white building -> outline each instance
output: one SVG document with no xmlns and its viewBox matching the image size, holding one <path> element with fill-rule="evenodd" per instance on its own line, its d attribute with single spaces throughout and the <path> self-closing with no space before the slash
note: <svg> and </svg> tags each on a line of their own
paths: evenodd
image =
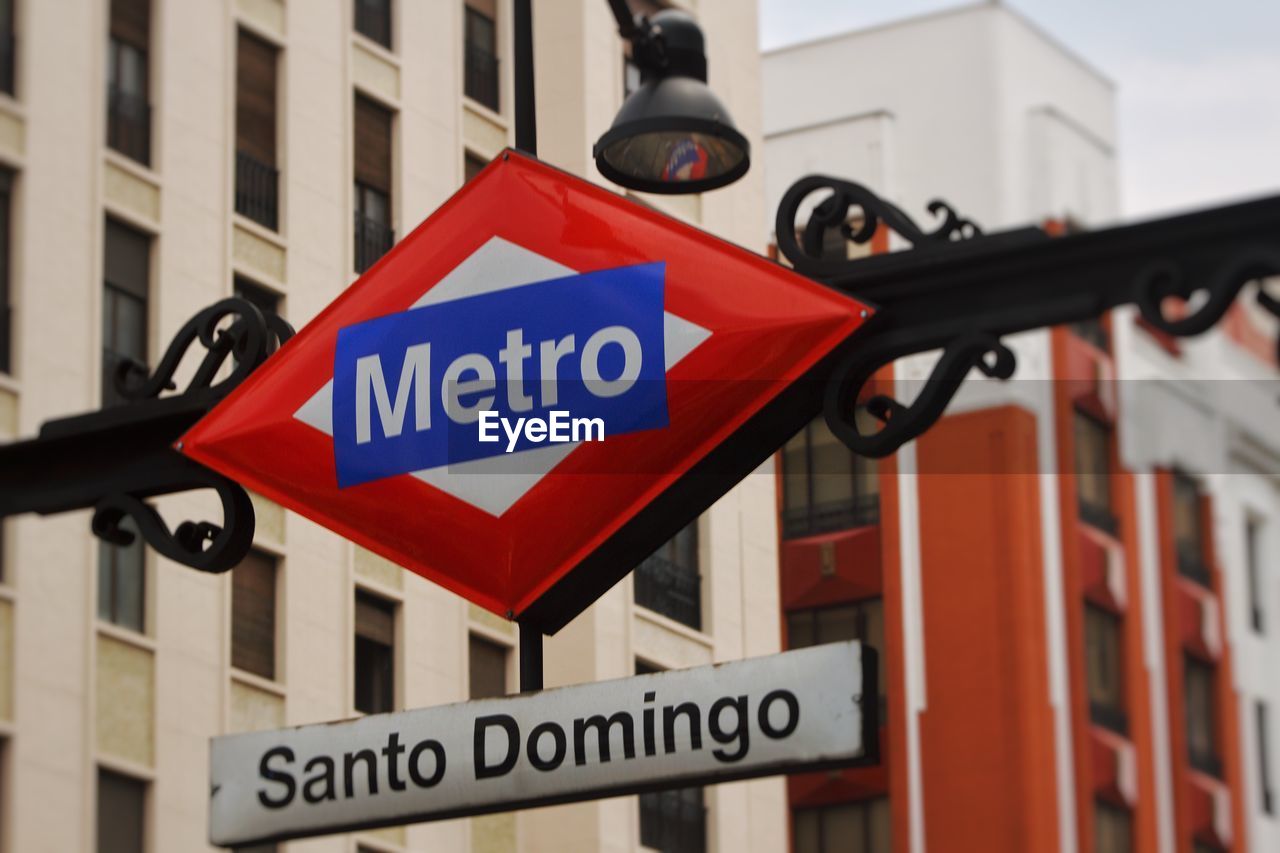
<svg viewBox="0 0 1280 853">
<path fill-rule="evenodd" d="M 16 35 L 17 70 L 0 102 L 7 268 L 0 309 L 13 308 L 0 374 L 0 441 L 32 436 L 46 419 L 98 408 L 105 360 L 129 354 L 155 361 L 179 326 L 202 307 L 237 291 L 274 305 L 299 328 L 343 290 L 367 264 L 448 198 L 474 169 L 512 142 L 510 0 L 80 0 L 71 4 L 21 0 L 0 31 Z M 6 521 L 0 582 L 0 851 L 185 851 L 207 849 L 208 739 L 222 733 L 346 718 L 363 710 L 432 706 L 515 689 L 513 626 L 266 501 L 258 500 L 256 554 L 233 574 L 206 576 L 150 554 L 105 549 L 90 533 L 88 512 Z M 636 604 L 632 581 L 622 583 L 545 646 L 547 686 L 629 676 L 639 667 L 675 668 L 774 652 L 778 647 L 773 477 L 762 473 L 734 490 L 670 551 L 687 604 L 680 621 Z M 278 845 L 287 851 L 633 851 L 678 834 L 696 849 L 773 852 L 786 845 L 783 782 L 767 778 L 642 802 L 635 797 Z M 558 167 L 596 180 L 590 148 L 622 103 L 624 70 L 621 41 L 604 0 L 535 3 L 540 154 Z M 759 145 L 760 111 L 755 3 L 738 0 L 687 0 L 708 34 L 711 85 L 731 108 L 737 126 Z M 702 198 L 650 202 L 729 239 L 763 251 L 761 170 L 730 188 Z M 202 517 L 208 503 L 187 494 L 160 502 L 171 518 Z M 659 611 L 673 581 L 650 594 Z"/>
</svg>

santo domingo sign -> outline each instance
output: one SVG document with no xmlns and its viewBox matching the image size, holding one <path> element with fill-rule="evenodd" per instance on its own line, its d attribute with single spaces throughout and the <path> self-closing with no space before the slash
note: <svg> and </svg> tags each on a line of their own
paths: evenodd
<svg viewBox="0 0 1280 853">
<path fill-rule="evenodd" d="M 845 766 L 876 761 L 876 662 L 874 651 L 855 641 L 717 665 L 556 689 L 528 695 L 371 716 L 350 722 L 217 737 L 211 743 L 211 842 L 231 846 L 595 798 L 802 770 Z"/>
<path fill-rule="evenodd" d="M 401 242 L 184 436 L 179 448 L 194 459 L 494 612 L 553 633 L 756 467 L 819 411 L 821 376 L 871 310 L 766 259 L 513 151 L 501 155 Z"/>
</svg>

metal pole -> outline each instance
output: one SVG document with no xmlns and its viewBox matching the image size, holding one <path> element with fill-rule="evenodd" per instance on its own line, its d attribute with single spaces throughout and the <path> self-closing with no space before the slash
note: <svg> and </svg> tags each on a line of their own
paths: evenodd
<svg viewBox="0 0 1280 853">
<path fill-rule="evenodd" d="M 513 16 L 514 30 L 514 82 L 515 148 L 533 156 L 537 156 L 536 104 L 531 0 L 514 0 Z"/>
<path fill-rule="evenodd" d="M 543 690 L 543 633 L 537 626 L 524 622 L 519 622 L 519 663 L 520 689 L 523 694 Z"/>
</svg>

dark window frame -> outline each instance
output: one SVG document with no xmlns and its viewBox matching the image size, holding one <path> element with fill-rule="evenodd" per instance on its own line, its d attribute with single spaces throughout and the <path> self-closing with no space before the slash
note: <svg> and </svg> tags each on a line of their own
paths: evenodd
<svg viewBox="0 0 1280 853">
<path fill-rule="evenodd" d="M 395 15 L 394 0 L 353 0 L 353 30 L 388 51 L 394 51 Z"/>
<path fill-rule="evenodd" d="M 1265 701 L 1255 700 L 1255 732 L 1257 739 L 1258 769 L 1260 798 L 1263 812 L 1270 816 L 1276 814 L 1276 798 L 1273 780 L 1271 775 L 1270 716 L 1269 707 Z"/>
<path fill-rule="evenodd" d="M 151 76 L 150 49 L 152 18 L 149 0 L 111 0 L 107 58 L 107 146 L 144 166 L 151 167 L 151 109 L 150 100 Z M 131 16 L 128 10 L 142 10 L 141 16 Z"/>
<path fill-rule="evenodd" d="M 236 40 L 236 88 L 234 209 L 237 213 L 272 231 L 279 231 L 279 69 L 281 50 L 279 45 L 240 26 Z"/>
<path fill-rule="evenodd" d="M 17 41 L 15 20 L 17 0 L 9 0 L 5 5 L 6 15 L 0 18 L 0 92 L 16 98 L 16 63 Z"/>
<path fill-rule="evenodd" d="M 393 205 L 395 112 L 380 102 L 357 93 L 354 100 L 353 205 L 354 266 L 357 273 L 363 274 L 391 249 L 395 242 L 394 215 Z"/>
<path fill-rule="evenodd" d="M 1219 727 L 1220 717 L 1217 699 L 1219 674 L 1215 664 L 1184 652 L 1183 690 L 1184 698 L 1185 732 L 1188 762 L 1194 769 L 1219 779 L 1223 778 Z M 1193 694 L 1193 690 L 1204 689 L 1206 720 L 1197 720 L 1194 705 L 1197 697 Z M 1207 740 L 1207 745 L 1198 746 L 1196 740 Z"/>
<path fill-rule="evenodd" d="M 497 114 L 501 112 L 500 37 L 497 17 L 489 15 L 469 3 L 464 3 L 464 96 Z"/>
<path fill-rule="evenodd" d="M 781 462 L 783 501 L 781 526 L 783 539 L 797 538 L 879 524 L 881 498 L 877 460 L 864 458 L 843 447 L 833 435 L 828 436 L 838 445 L 837 452 L 849 454 L 849 495 L 834 501 L 815 502 L 815 477 L 834 476 L 815 471 L 814 456 L 816 430 L 830 430 L 822 419 L 818 418 L 808 424 L 781 448 Z M 803 451 L 802 471 L 790 471 L 788 458 L 799 446 Z M 804 485 L 803 501 L 791 502 L 793 484 L 802 480 Z M 862 489 L 863 483 L 875 483 L 874 491 Z M 866 417 L 863 407 L 858 416 Z"/>
<path fill-rule="evenodd" d="M 664 616 L 695 630 L 702 630 L 703 619 L 698 526 L 700 521 L 695 519 L 635 568 L 634 575 L 634 598 L 636 605 Z"/>
<path fill-rule="evenodd" d="M 97 769 L 95 796 L 96 810 L 95 827 L 96 853 L 135 853 L 147 849 L 147 839 L 149 826 L 149 812 L 150 784 L 146 781 L 99 765 Z M 136 817 L 136 832 L 130 834 L 125 826 L 126 818 Z M 117 795 L 126 795 L 130 797 L 137 795 L 136 812 L 128 814 L 136 806 L 134 802 L 126 802 Z M 109 791 L 109 786 L 118 786 L 107 795 L 112 798 L 112 802 L 104 802 L 104 791 Z M 104 815 L 110 815 L 110 820 L 104 820 Z"/>
<path fill-rule="evenodd" d="M 892 821 L 888 796 L 881 795 L 815 806 L 793 807 L 791 811 L 792 849 L 796 853 L 835 853 L 850 849 L 858 849 L 872 853 L 888 853 L 892 848 Z M 831 839 L 826 838 L 825 825 L 823 818 L 840 810 L 852 810 L 860 813 L 863 834 L 860 847 L 849 847 L 854 840 L 842 835 Z M 801 820 L 812 815 L 816 820 L 816 850 L 810 850 L 800 842 Z M 885 821 L 885 829 L 889 835 L 888 846 L 882 850 L 876 847 L 874 819 L 878 810 Z"/>
<path fill-rule="evenodd" d="M 1172 526 L 1178 573 L 1206 588 L 1212 588 L 1212 579 L 1206 559 L 1206 545 L 1204 515 L 1205 510 L 1204 497 L 1198 482 L 1187 474 L 1175 470 L 1173 474 L 1172 497 Z M 1189 515 L 1190 528 L 1185 530 L 1183 521 Z"/>
<path fill-rule="evenodd" d="M 127 358 L 145 364 L 149 358 L 151 323 L 150 311 L 151 295 L 153 236 L 107 216 L 104 228 L 102 312 L 103 318 L 101 397 L 103 406 L 117 405 L 126 401 L 115 391 L 114 376 L 119 362 Z M 121 310 L 130 305 L 140 317 L 135 330 L 139 335 L 135 346 L 122 346 Z M 114 241 L 119 241 L 119 246 L 113 249 Z"/>
<path fill-rule="evenodd" d="M 115 545 L 102 540 L 98 542 L 98 570 L 97 617 L 100 621 L 145 635 L 148 628 L 147 599 L 149 582 L 145 547 L 132 519 L 126 518 L 121 521 L 121 529 L 132 533 L 135 539 L 128 545 Z M 136 599 L 126 611 L 124 601 L 128 580 L 124 572 L 132 572 L 136 578 Z"/>
<path fill-rule="evenodd" d="M 399 646 L 397 639 L 400 603 L 357 586 L 354 593 L 355 613 L 353 636 L 353 709 L 366 714 L 384 713 L 396 709 L 399 660 Z M 382 624 L 376 624 L 372 621 L 361 622 L 362 606 L 369 609 L 363 611 Z"/>
<path fill-rule="evenodd" d="M 1265 595 L 1263 590 L 1262 547 L 1261 543 L 1266 534 L 1266 526 L 1262 519 L 1250 514 L 1245 518 L 1245 551 L 1247 588 L 1249 600 L 1251 626 L 1255 633 L 1262 635 L 1266 633 Z"/>
<path fill-rule="evenodd" d="M 1072 426 L 1074 449 L 1074 464 L 1078 512 L 1083 521 L 1113 536 L 1118 532 L 1118 521 L 1114 513 L 1114 494 L 1112 488 L 1112 462 L 1114 431 L 1113 425 L 1076 406 L 1073 410 Z M 1095 456 L 1098 448 L 1092 448 L 1095 453 L 1086 453 L 1085 442 L 1095 440 L 1101 443 L 1103 470 L 1088 470 L 1091 457 Z"/>
<path fill-rule="evenodd" d="M 270 681 L 280 681 L 279 653 L 280 558 L 274 554 L 254 547 L 242 562 L 232 570 L 231 651 L 231 665 L 237 670 Z M 248 575 L 259 570 L 266 570 L 270 576 L 265 583 L 252 584 Z M 264 588 L 269 590 L 266 603 L 257 601 L 257 596 Z M 265 629 L 261 623 L 265 620 Z M 265 643 L 261 642 L 265 634 Z"/>
<path fill-rule="evenodd" d="M 707 811 L 704 788 L 693 786 L 640 794 L 638 800 L 640 845 L 666 853 L 705 853 L 707 846 L 706 835 Z"/>
<path fill-rule="evenodd" d="M 468 632 L 468 695 L 471 700 L 502 697 L 511 694 L 510 663 L 513 649 L 508 645 L 475 632 Z M 496 662 L 499 677 L 491 681 L 477 678 L 477 664 L 486 658 L 488 663 Z"/>
<path fill-rule="evenodd" d="M 8 168 L 0 167 L 0 374 L 13 375 L 13 341 L 14 333 L 12 300 L 12 215 L 14 172 Z"/>
<path fill-rule="evenodd" d="M 1124 648 L 1125 627 L 1123 615 L 1086 599 L 1084 606 L 1084 629 L 1086 692 L 1091 720 L 1096 725 L 1127 736 L 1129 724 L 1127 713 L 1127 685 Z M 1101 639 L 1103 647 L 1113 645 L 1113 659 L 1108 666 L 1112 669 L 1111 676 L 1116 682 L 1114 686 L 1115 697 L 1111 700 L 1096 694 L 1106 691 L 1107 685 L 1098 685 L 1094 679 L 1102 675 L 1104 682 L 1108 673 L 1097 672 L 1096 665 L 1094 639 Z M 1098 637 L 1094 632 L 1098 629 L 1103 630 L 1107 636 Z"/>
</svg>

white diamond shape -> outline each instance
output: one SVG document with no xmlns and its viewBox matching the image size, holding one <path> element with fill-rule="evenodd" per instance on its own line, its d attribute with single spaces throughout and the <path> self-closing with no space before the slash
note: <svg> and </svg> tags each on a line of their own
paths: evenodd
<svg viewBox="0 0 1280 853">
<path fill-rule="evenodd" d="M 498 518 L 580 445 L 565 443 L 411 472 L 410 475 Z M 451 271 L 411 306 L 415 308 L 577 274 L 577 271 L 499 237 L 495 236 Z M 708 338 L 711 331 L 669 312 L 664 312 L 664 358 L 667 371 Z M 333 383 L 331 379 L 295 412 L 294 418 L 332 437 L 332 403 Z"/>
</svg>

